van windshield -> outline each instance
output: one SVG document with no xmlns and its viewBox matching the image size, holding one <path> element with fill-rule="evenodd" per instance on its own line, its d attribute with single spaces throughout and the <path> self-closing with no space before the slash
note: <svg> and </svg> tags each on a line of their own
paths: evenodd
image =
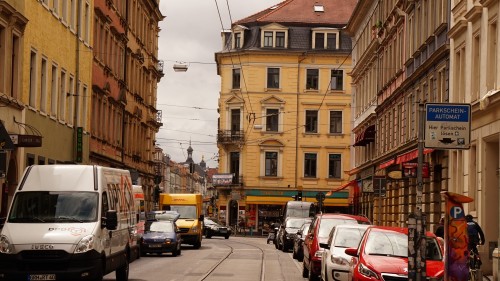
<svg viewBox="0 0 500 281">
<path fill-rule="evenodd" d="M 29 192 L 18 192 L 14 198 L 10 214 L 7 221 L 14 223 L 46 223 L 61 222 L 70 223 L 93 222 L 97 221 L 98 192 L 67 192 L 31 191 Z"/>
<path fill-rule="evenodd" d="M 180 215 L 179 219 L 198 219 L 196 210 L 196 206 L 178 205 L 171 205 L 170 208 L 171 211 L 177 211 Z"/>
</svg>

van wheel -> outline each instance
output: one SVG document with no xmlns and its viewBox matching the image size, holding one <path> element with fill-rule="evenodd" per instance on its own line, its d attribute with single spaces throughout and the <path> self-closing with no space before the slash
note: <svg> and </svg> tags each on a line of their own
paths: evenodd
<svg viewBox="0 0 500 281">
<path fill-rule="evenodd" d="M 197 242 L 193 245 L 194 249 L 199 249 L 201 246 L 201 242 L 199 241 Z"/>
<path fill-rule="evenodd" d="M 178 255 L 178 250 L 176 249 L 175 248 L 172 252 L 172 256 L 175 257 Z"/>
<path fill-rule="evenodd" d="M 129 258 L 125 259 L 125 264 L 117 269 L 116 272 L 116 280 L 119 281 L 128 281 L 129 269 L 129 264 L 128 259 Z"/>
</svg>

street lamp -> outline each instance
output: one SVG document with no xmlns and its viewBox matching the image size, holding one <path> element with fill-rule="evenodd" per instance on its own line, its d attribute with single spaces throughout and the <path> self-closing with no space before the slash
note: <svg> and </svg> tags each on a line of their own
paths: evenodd
<svg viewBox="0 0 500 281">
<path fill-rule="evenodd" d="M 177 63 L 173 65 L 173 68 L 175 72 L 186 72 L 188 69 L 188 65 L 184 63 Z"/>
</svg>

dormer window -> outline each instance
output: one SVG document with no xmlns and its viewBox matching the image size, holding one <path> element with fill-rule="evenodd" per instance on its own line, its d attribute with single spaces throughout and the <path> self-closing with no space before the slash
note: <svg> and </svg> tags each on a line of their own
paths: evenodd
<svg viewBox="0 0 500 281">
<path fill-rule="evenodd" d="M 261 35 L 261 48 L 287 48 L 288 41 L 287 38 L 288 29 L 287 28 L 277 24 L 271 24 L 262 28 Z"/>
<path fill-rule="evenodd" d="M 241 37 L 242 37 L 240 32 L 234 34 L 235 42 L 235 48 L 238 49 L 242 47 L 241 41 Z"/>
<path fill-rule="evenodd" d="M 313 29 L 312 40 L 313 49 L 329 49 L 327 50 L 339 49 L 339 31 L 336 29 Z"/>
<path fill-rule="evenodd" d="M 244 39 L 245 34 L 245 30 L 249 29 L 248 28 L 244 26 L 240 25 L 237 25 L 233 27 L 232 32 L 232 49 L 238 49 L 243 48 L 245 37 Z"/>
</svg>

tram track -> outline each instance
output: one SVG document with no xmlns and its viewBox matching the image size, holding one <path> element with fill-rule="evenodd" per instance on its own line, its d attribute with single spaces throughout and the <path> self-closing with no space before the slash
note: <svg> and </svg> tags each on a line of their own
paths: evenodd
<svg viewBox="0 0 500 281">
<path fill-rule="evenodd" d="M 233 240 L 231 241 L 225 241 L 224 246 L 229 248 L 231 250 L 227 254 L 216 263 L 208 272 L 203 275 L 199 281 L 204 281 L 210 279 L 214 274 L 218 268 L 221 268 L 224 263 L 230 259 L 232 255 L 238 254 L 238 249 L 233 246 L 235 245 L 229 245 L 231 244 L 244 245 L 252 248 L 253 249 L 258 249 L 260 252 L 260 276 L 259 281 L 265 281 L 265 249 L 256 245 L 238 241 Z"/>
</svg>

